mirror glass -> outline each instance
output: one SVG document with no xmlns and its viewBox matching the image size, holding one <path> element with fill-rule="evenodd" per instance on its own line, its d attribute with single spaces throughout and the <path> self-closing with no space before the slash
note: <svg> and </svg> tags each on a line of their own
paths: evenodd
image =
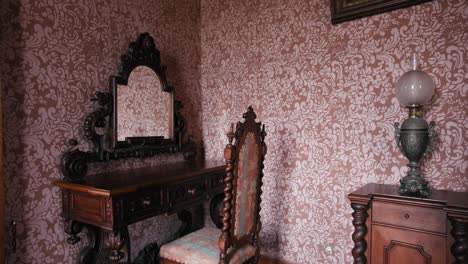
<svg viewBox="0 0 468 264">
<path fill-rule="evenodd" d="M 137 137 L 164 137 L 164 139 L 172 139 L 172 119 L 173 115 L 172 110 L 172 93 L 164 92 L 161 82 L 158 76 L 151 68 L 144 66 L 137 66 L 131 73 L 129 77 L 127 86 L 122 85 L 118 85 L 117 90 L 117 109 L 117 141 L 127 141 L 128 138 Z"/>
</svg>

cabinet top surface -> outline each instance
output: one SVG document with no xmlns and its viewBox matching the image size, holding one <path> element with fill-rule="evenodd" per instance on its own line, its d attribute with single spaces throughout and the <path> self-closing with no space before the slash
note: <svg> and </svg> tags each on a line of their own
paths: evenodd
<svg viewBox="0 0 468 264">
<path fill-rule="evenodd" d="M 148 187 L 167 184 L 173 182 L 178 183 L 211 173 L 219 173 L 225 170 L 225 161 L 198 161 L 196 162 L 179 162 L 150 167 L 96 174 L 85 177 L 84 181 L 80 182 L 58 181 L 54 182 L 55 186 L 65 189 L 87 192 L 91 194 L 107 196 L 123 194 L 131 192 Z"/>
<path fill-rule="evenodd" d="M 430 196 L 426 198 L 411 197 L 407 196 L 403 196 L 398 193 L 399 186 L 395 185 L 378 184 L 370 183 L 347 195 L 352 200 L 356 199 L 361 200 L 365 199 L 370 200 L 376 197 L 383 197 L 398 200 L 405 200 L 409 202 L 437 203 L 446 205 L 446 207 L 450 207 L 464 209 L 468 209 L 468 192 L 457 192 L 445 190 L 430 190 Z"/>
</svg>

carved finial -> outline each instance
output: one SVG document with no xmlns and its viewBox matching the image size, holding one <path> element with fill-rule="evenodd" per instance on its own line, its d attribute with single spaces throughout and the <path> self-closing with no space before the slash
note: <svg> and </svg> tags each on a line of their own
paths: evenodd
<svg viewBox="0 0 468 264">
<path fill-rule="evenodd" d="M 148 34 L 150 33 L 144 32 L 146 33 L 142 33 L 139 37 L 140 38 L 139 40 L 143 49 L 151 51 L 151 50 L 155 49 L 154 39 Z"/>
<path fill-rule="evenodd" d="M 227 133 L 228 141 L 229 139 L 229 144 L 232 144 L 233 140 L 235 136 L 234 129 L 234 123 L 231 123 L 230 127 L 230 131 Z"/>
<path fill-rule="evenodd" d="M 246 113 L 243 114 L 243 117 L 246 121 L 249 120 L 255 121 L 256 117 L 257 117 L 252 107 L 253 106 L 249 106 Z"/>
<path fill-rule="evenodd" d="M 160 60 L 160 51 L 156 47 L 154 40 L 148 33 L 143 33 L 138 36 L 136 41 L 130 43 L 126 54 L 121 55 L 121 63 L 119 69 L 119 76 L 123 79 L 125 84 L 127 83 L 130 74 L 135 67 L 140 65 L 144 65 L 154 70 L 159 75 L 161 69 Z"/>
</svg>

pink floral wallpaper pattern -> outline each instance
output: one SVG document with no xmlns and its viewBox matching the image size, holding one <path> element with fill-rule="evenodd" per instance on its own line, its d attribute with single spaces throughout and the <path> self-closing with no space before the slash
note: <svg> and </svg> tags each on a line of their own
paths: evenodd
<svg viewBox="0 0 468 264">
<path fill-rule="evenodd" d="M 411 54 L 416 52 L 422 69 L 434 78 L 437 93 L 425 111 L 425 119 L 437 122 L 438 140 L 423 164 L 423 171 L 432 188 L 468 191 L 467 159 L 468 97 L 467 51 L 468 35 L 468 2 L 464 0 L 435 0 L 429 3 L 332 26 L 330 22 L 329 1 L 315 0 L 203 0 L 201 6 L 201 44 L 203 135 L 207 157 L 215 158 L 226 143 L 225 135 L 229 123 L 237 121 L 248 106 L 252 105 L 261 121 L 266 125 L 268 152 L 266 157 L 261 216 L 263 253 L 276 256 L 294 263 L 352 263 L 352 225 L 351 210 L 346 194 L 369 182 L 396 184 L 405 175 L 407 162 L 394 143 L 393 122 L 403 122 L 408 112 L 399 105 L 395 95 L 395 83 L 402 74 L 411 68 Z M 326 250 L 330 245 L 332 252 Z"/>
<path fill-rule="evenodd" d="M 50 184 L 61 177 L 57 167 L 68 138 L 78 138 L 82 149 L 89 149 L 81 128 L 85 114 L 95 108 L 88 100 L 95 91 L 107 90 L 108 77 L 116 73 L 120 56 L 140 32 L 150 32 L 162 54 L 162 62 L 168 65 L 168 82 L 176 88 L 176 98 L 182 100 L 190 131 L 203 145 L 207 158 L 219 158 L 226 142 L 225 135 L 230 122 L 238 121 L 248 105 L 252 105 L 263 123 L 267 125 L 269 151 L 266 162 L 262 202 L 262 234 L 263 253 L 276 256 L 294 263 L 351 263 L 351 210 L 345 194 L 366 183 L 373 182 L 396 184 L 406 171 L 406 162 L 393 143 L 393 123 L 404 119 L 406 114 L 395 98 L 394 83 L 410 66 L 410 53 L 417 53 L 423 70 L 430 74 L 436 82 L 436 95 L 426 111 L 426 119 L 436 121 L 439 138 L 423 165 L 424 172 L 432 188 L 468 191 L 467 160 L 467 90 L 466 55 L 468 8 L 465 0 L 435 0 L 429 3 L 332 26 L 328 1 L 312 0 L 228 0 L 172 1 L 73 0 L 67 1 L 39 0 L 0 0 L 0 70 L 5 88 L 3 92 L 5 154 L 5 182 L 7 215 L 18 222 L 18 254 L 10 258 L 12 263 L 76 263 L 76 256 L 86 241 L 73 246 L 67 245 L 60 214 L 60 192 Z M 156 238 L 159 242 L 168 240 L 179 224 L 174 216 L 153 218 L 129 228 L 134 253 Z M 161 163 L 181 158 L 175 154 L 142 161 L 134 160 L 95 166 L 92 171 L 98 171 Z M 325 251 L 329 245 L 333 253 Z"/>
<path fill-rule="evenodd" d="M 161 61 L 168 66 L 168 83 L 176 88 L 177 98 L 199 98 L 200 59 L 199 55 L 200 5 L 198 1 L 178 0 L 171 1 L 75 0 L 60 1 L 54 0 L 0 0 L 0 71 L 4 86 L 3 97 L 4 116 L 6 213 L 9 220 L 14 219 L 18 224 L 17 255 L 9 257 L 10 263 L 39 264 L 77 263 L 77 253 L 87 244 L 85 238 L 75 246 L 68 245 L 61 216 L 61 196 L 58 188 L 52 186 L 53 181 L 61 179 L 59 168 L 60 155 L 66 150 L 66 141 L 71 138 L 79 139 L 81 149 L 88 150 L 90 145 L 85 139 L 82 127 L 85 115 L 98 107 L 89 101 L 95 91 L 108 91 L 109 76 L 117 74 L 121 55 L 126 52 L 129 43 L 136 40 L 139 33 L 148 32 L 154 37 L 156 45 L 161 51 Z M 175 215 L 156 217 L 130 227 L 133 256 L 146 244 L 156 240 L 160 243 L 169 240 L 181 224 Z M 181 159 L 181 155 L 167 155 L 141 161 L 129 160 L 107 164 L 96 164 L 91 172 L 155 164 Z M 192 119 L 196 121 L 198 110 L 196 104 L 184 103 L 184 112 L 192 113 Z M 188 127 L 196 135 L 197 131 L 194 127 L 195 121 Z"/>
</svg>

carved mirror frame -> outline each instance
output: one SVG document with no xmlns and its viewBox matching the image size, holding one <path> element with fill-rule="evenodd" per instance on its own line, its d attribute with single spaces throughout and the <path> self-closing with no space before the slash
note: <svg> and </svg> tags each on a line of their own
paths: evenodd
<svg viewBox="0 0 468 264">
<path fill-rule="evenodd" d="M 183 151 L 185 159 L 192 159 L 195 155 L 195 145 L 191 138 L 184 140 L 186 124 L 185 120 L 179 111 L 182 107 L 181 103 L 175 100 L 175 93 L 174 88 L 168 85 L 166 75 L 166 66 L 161 64 L 160 57 L 160 51 L 156 48 L 153 38 L 147 33 L 141 33 L 135 42 L 131 42 L 126 53 L 122 55 L 118 76 L 110 76 L 110 92 L 97 92 L 91 100 L 98 102 L 99 108 L 86 116 L 84 124 L 84 133 L 86 138 L 92 142 L 93 149 L 86 152 L 79 150 L 77 140 L 73 139 L 69 140 L 70 149 L 63 154 L 61 161 L 61 171 L 65 179 L 71 181 L 81 181 L 87 173 L 88 163 L 101 162 L 130 157 L 139 158 L 148 157 L 163 153 L 171 153 Z M 171 139 L 161 139 L 161 137 L 135 137 L 133 142 L 121 144 L 117 141 L 117 130 L 115 126 L 117 121 L 116 104 L 118 85 L 127 85 L 131 73 L 137 66 L 145 66 L 153 70 L 159 77 L 163 92 L 168 92 L 172 95 L 171 110 L 173 114 L 172 120 Z"/>
<path fill-rule="evenodd" d="M 113 108 L 111 132 L 111 147 L 115 149 L 133 147 L 140 145 L 165 146 L 165 147 L 176 148 L 178 147 L 175 140 L 177 136 L 174 129 L 174 101 L 175 93 L 174 88 L 168 85 L 166 75 L 166 66 L 160 64 L 160 52 L 155 46 L 153 38 L 147 33 L 143 33 L 138 37 L 137 41 L 130 44 L 127 54 L 122 55 L 118 76 L 111 76 L 110 81 L 110 91 L 113 95 Z M 160 82 L 162 91 L 170 95 L 170 108 L 167 117 L 172 113 L 171 124 L 169 125 L 170 139 L 166 139 L 158 135 L 141 137 L 131 137 L 132 141 L 118 141 L 118 128 L 117 130 L 118 114 L 117 108 L 118 100 L 118 94 L 119 86 L 127 86 L 130 76 L 135 69 L 141 66 L 145 66 L 152 70 L 157 76 Z"/>
</svg>

